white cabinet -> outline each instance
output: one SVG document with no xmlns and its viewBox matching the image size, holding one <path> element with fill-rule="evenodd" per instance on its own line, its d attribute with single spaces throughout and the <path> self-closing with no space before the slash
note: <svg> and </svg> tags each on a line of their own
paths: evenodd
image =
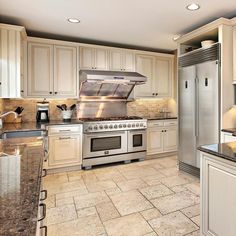
<svg viewBox="0 0 236 236">
<path fill-rule="evenodd" d="M 233 83 L 236 84 L 236 26 L 234 26 L 233 29 Z"/>
<path fill-rule="evenodd" d="M 76 47 L 72 47 L 56 45 L 54 47 L 54 94 L 58 96 L 67 97 L 69 96 L 76 97 L 77 93 L 77 72 Z"/>
<path fill-rule="evenodd" d="M 129 71 L 134 72 L 135 70 L 135 55 L 132 51 L 128 50 L 110 50 L 110 65 L 109 69 L 115 71 Z"/>
<path fill-rule="evenodd" d="M 165 57 L 142 54 L 138 54 L 137 56 L 136 54 L 136 71 L 146 76 L 147 80 L 146 84 L 138 86 L 136 86 L 135 91 L 135 97 L 170 97 L 172 96 L 173 70 L 173 57 Z"/>
<path fill-rule="evenodd" d="M 236 216 L 236 163 L 208 154 L 201 152 L 201 235 L 208 236 L 235 236 L 236 228 L 235 220 Z"/>
<path fill-rule="evenodd" d="M 236 142 L 236 136 L 233 136 L 232 133 L 224 132 L 222 132 L 222 143 L 232 142 Z"/>
<path fill-rule="evenodd" d="M 47 169 L 63 168 L 67 167 L 80 166 L 81 168 L 82 160 L 82 125 L 78 124 L 79 125 L 69 125 L 49 126 L 48 135 L 48 144 L 46 145 L 48 148 L 48 156 L 46 166 Z"/>
<path fill-rule="evenodd" d="M 147 136 L 147 153 L 148 155 L 159 154 L 167 152 L 170 152 L 177 151 L 177 144 L 178 140 L 177 137 L 178 133 L 177 128 L 177 121 L 157 121 L 153 120 L 155 121 L 148 121 Z"/>
<path fill-rule="evenodd" d="M 50 148 L 48 162 L 48 168 L 65 167 L 66 167 L 77 164 L 77 165 L 82 164 L 81 154 L 80 156 L 79 154 L 81 151 L 81 146 L 80 144 L 82 139 L 81 135 L 70 135 L 66 136 L 64 135 L 62 136 L 58 136 L 50 137 L 49 140 L 49 146 Z"/>
<path fill-rule="evenodd" d="M 48 44 L 34 43 L 30 43 L 32 42 L 28 43 L 28 64 L 27 95 L 29 96 L 48 97 L 53 96 L 53 45 Z"/>
<path fill-rule="evenodd" d="M 26 35 L 24 27 L 0 24 L 0 98 L 19 98 L 23 95 L 24 65 L 24 52 L 26 41 Z"/>
<path fill-rule="evenodd" d="M 155 61 L 155 80 L 154 78 L 155 84 L 154 82 L 155 92 L 156 92 L 158 97 L 170 97 L 172 96 L 172 92 L 173 74 L 174 70 L 173 65 L 173 59 L 169 58 L 159 57 L 157 57 Z"/>
<path fill-rule="evenodd" d="M 155 61 L 155 57 L 146 55 L 136 55 L 136 71 L 141 74 L 147 77 L 147 81 L 145 84 L 141 85 L 137 85 L 135 88 L 135 97 L 148 97 L 155 96 L 154 91 L 154 83 Z"/>
<path fill-rule="evenodd" d="M 82 46 L 81 48 L 80 46 L 80 69 L 84 69 L 103 70 L 108 70 L 108 50 L 103 48 L 97 47 L 99 48 L 90 47 L 86 47 Z"/>
<path fill-rule="evenodd" d="M 27 91 L 27 96 L 32 97 L 77 97 L 77 56 L 77 48 L 72 46 L 58 45 L 49 44 L 45 43 L 33 42 L 28 42 L 28 68 Z"/>
</svg>

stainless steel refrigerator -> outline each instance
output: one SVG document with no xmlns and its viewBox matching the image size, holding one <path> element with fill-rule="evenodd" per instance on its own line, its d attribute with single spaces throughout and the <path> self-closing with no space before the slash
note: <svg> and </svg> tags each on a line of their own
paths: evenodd
<svg viewBox="0 0 236 236">
<path fill-rule="evenodd" d="M 219 59 L 220 57 L 220 46 L 218 43 L 206 49 L 200 49 L 179 57 L 178 92 L 179 116 L 179 146 L 178 157 L 180 169 L 191 173 L 197 175 L 199 174 L 200 160 L 199 153 L 196 148 L 204 144 L 219 143 L 220 133 L 219 129 L 220 125 L 220 118 L 219 114 L 220 108 L 220 86 L 219 79 L 220 75 L 219 71 L 220 63 Z"/>
</svg>

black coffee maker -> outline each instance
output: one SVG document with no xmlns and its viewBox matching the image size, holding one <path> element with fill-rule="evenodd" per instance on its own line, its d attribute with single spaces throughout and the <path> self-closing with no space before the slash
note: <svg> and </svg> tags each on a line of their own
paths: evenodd
<svg viewBox="0 0 236 236">
<path fill-rule="evenodd" d="M 37 104 L 36 111 L 37 109 L 36 120 L 38 123 L 45 123 L 49 122 L 49 102 L 46 102 L 45 100 L 42 102 L 38 102 Z"/>
</svg>

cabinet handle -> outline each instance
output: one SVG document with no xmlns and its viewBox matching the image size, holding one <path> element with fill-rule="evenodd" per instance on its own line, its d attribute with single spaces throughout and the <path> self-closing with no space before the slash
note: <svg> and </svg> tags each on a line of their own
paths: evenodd
<svg viewBox="0 0 236 236">
<path fill-rule="evenodd" d="M 41 226 L 40 229 L 44 229 L 44 235 L 47 236 L 47 226 Z"/>
<path fill-rule="evenodd" d="M 41 221 L 45 219 L 46 215 L 46 204 L 42 203 L 38 205 L 40 206 L 38 207 L 43 207 L 43 216 L 39 219 L 37 220 L 40 221 Z"/>
<path fill-rule="evenodd" d="M 71 137 L 59 137 L 59 140 L 62 140 L 71 139 Z"/>
<path fill-rule="evenodd" d="M 48 170 L 44 169 L 41 171 L 43 172 L 42 177 L 46 177 L 47 175 L 47 171 Z"/>
<path fill-rule="evenodd" d="M 70 132 L 72 130 L 68 129 L 66 130 L 59 130 L 59 132 Z"/>
<path fill-rule="evenodd" d="M 41 200 L 39 201 L 43 201 L 47 199 L 47 190 L 42 190 L 41 193 L 44 193 L 44 197 L 39 199 Z"/>
</svg>

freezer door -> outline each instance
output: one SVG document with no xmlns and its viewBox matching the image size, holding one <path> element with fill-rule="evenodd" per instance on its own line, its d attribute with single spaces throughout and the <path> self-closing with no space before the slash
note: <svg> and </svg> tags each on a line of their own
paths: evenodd
<svg viewBox="0 0 236 236">
<path fill-rule="evenodd" d="M 178 84 L 179 90 L 179 101 L 178 99 L 179 107 L 179 137 L 178 158 L 180 161 L 193 166 L 196 166 L 196 159 L 195 152 L 196 148 L 195 125 L 195 86 L 196 70 L 196 66 L 190 66 L 188 67 L 184 67 L 179 69 L 179 80 Z"/>
<path fill-rule="evenodd" d="M 197 65 L 197 80 L 198 88 L 197 125 L 197 147 L 206 144 L 219 143 L 219 94 L 220 96 L 219 89 L 218 66 L 218 61 L 210 61 L 212 62 L 207 62 Z M 199 154 L 198 152 L 197 161 L 197 165 L 199 168 L 200 160 Z"/>
</svg>

